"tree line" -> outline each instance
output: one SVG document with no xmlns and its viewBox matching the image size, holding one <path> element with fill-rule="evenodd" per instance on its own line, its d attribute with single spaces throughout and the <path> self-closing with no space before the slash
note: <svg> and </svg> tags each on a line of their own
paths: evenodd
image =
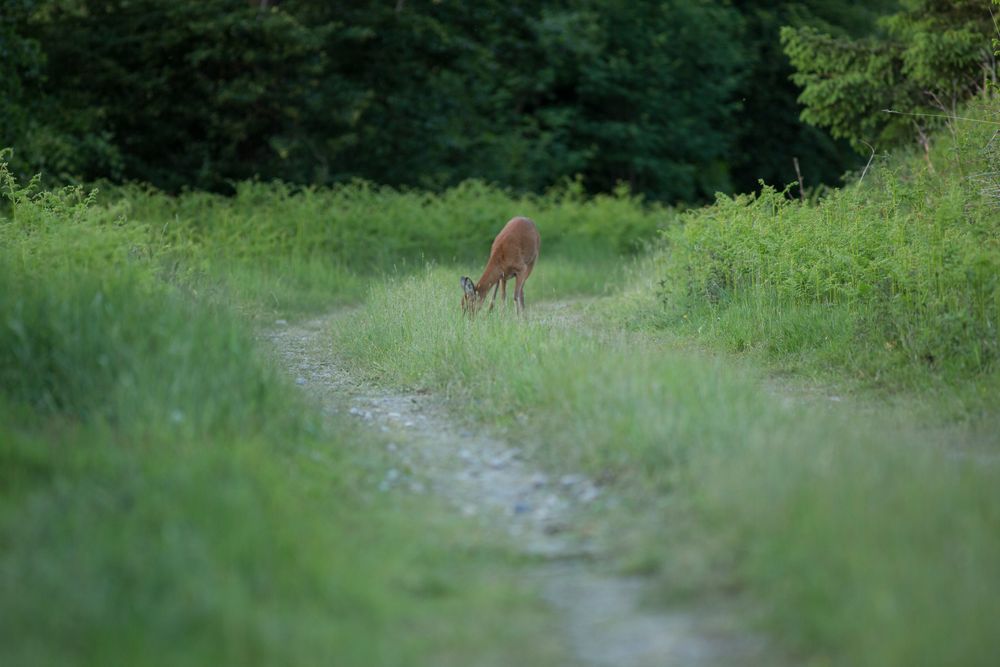
<svg viewBox="0 0 1000 667">
<path fill-rule="evenodd" d="M 946 99 L 968 96 L 982 81 L 992 24 L 986 0 L 793 0 L 480 0 L 474 3 L 419 0 L 3 0 L 0 15 L 0 145 L 14 148 L 11 165 L 26 175 L 38 171 L 55 180 L 139 180 L 170 191 L 191 188 L 225 191 L 237 180 L 255 177 L 324 185 L 360 178 L 392 185 L 437 189 L 474 177 L 522 191 L 538 191 L 576 177 L 588 191 L 609 191 L 622 183 L 654 200 L 693 203 L 723 192 L 751 190 L 760 179 L 782 186 L 797 179 L 795 160 L 809 185 L 835 181 L 860 158 L 850 144 L 909 140 L 913 124 L 879 117 L 878 106 L 903 104 L 909 112 L 923 107 L 938 82 L 952 82 Z"/>
</svg>

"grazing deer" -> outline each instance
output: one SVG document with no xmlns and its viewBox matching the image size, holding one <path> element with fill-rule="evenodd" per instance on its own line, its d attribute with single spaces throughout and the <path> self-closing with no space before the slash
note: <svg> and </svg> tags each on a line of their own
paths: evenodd
<svg viewBox="0 0 1000 667">
<path fill-rule="evenodd" d="M 518 216 L 508 221 L 493 242 L 488 263 L 478 283 L 474 284 L 469 277 L 462 277 L 461 282 L 464 292 L 462 304 L 463 311 L 471 315 L 478 311 L 491 287 L 493 292 L 490 308 L 491 312 L 497 296 L 497 289 L 501 289 L 501 302 L 506 303 L 506 283 L 512 276 L 515 280 L 514 300 L 519 314 L 524 311 L 524 285 L 531 273 L 538 257 L 540 245 L 540 236 L 534 222 L 527 218 Z"/>
</svg>

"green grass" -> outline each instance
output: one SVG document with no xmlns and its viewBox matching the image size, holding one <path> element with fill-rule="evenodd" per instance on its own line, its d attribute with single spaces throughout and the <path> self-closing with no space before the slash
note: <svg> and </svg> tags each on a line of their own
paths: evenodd
<svg viewBox="0 0 1000 667">
<path fill-rule="evenodd" d="M 637 539 L 625 526 L 619 536 L 637 547 L 626 557 L 660 573 L 665 597 L 676 593 L 676 582 L 697 575 L 675 551 L 680 539 L 702 564 L 700 587 L 740 586 L 762 605 L 768 629 L 799 653 L 843 665 L 991 664 L 999 648 L 992 620 L 1000 616 L 1000 466 L 981 464 L 898 419 L 850 410 L 842 413 L 815 401 L 788 407 L 782 397 L 760 392 L 759 378 L 731 366 L 726 356 L 714 358 L 673 351 L 656 335 L 605 325 L 598 314 L 539 308 L 522 322 L 508 312 L 467 320 L 452 297 L 451 270 L 437 269 L 373 288 L 367 307 L 334 335 L 337 348 L 380 380 L 429 388 L 449 396 L 457 411 L 481 420 L 501 423 L 534 448 L 534 455 L 558 470 L 581 469 L 608 481 L 628 500 L 628 510 L 616 518 L 649 529 Z M 688 531 L 677 530 L 678 517 L 687 517 Z"/>
<path fill-rule="evenodd" d="M 232 198 L 195 192 L 173 197 L 139 187 L 111 187 L 99 198 L 110 217 L 123 216 L 129 226 L 141 228 L 154 252 L 175 281 L 190 282 L 203 291 L 223 285 L 224 299 L 237 298 L 251 314 L 294 315 L 326 309 L 337 303 L 356 302 L 363 297 L 365 280 L 413 272 L 432 262 L 462 266 L 461 275 L 479 275 L 485 265 L 492 240 L 507 219 L 521 213 L 541 220 L 542 256 L 565 269 L 532 279 L 536 290 L 549 294 L 586 293 L 606 286 L 608 274 L 620 275 L 621 257 L 636 254 L 676 217 L 671 210 L 643 202 L 625 191 L 586 199 L 577 183 L 541 196 L 513 194 L 472 180 L 438 195 L 356 183 L 329 189 L 293 189 L 278 183 L 241 182 Z"/>
<path fill-rule="evenodd" d="M 611 485 L 624 504 L 601 517 L 626 566 L 654 575 L 663 601 L 712 592 L 752 599 L 766 628 L 796 655 L 823 665 L 992 665 L 1000 606 L 1000 470 L 996 462 L 1000 250 L 995 192 L 998 163 L 989 125 L 969 125 L 936 139 L 933 171 L 908 157 L 876 165 L 862 183 L 801 204 L 769 188 L 679 216 L 623 192 L 587 200 L 573 184 L 541 196 L 519 196 L 473 181 L 436 196 L 357 183 L 325 190 L 243 182 L 232 199 L 194 192 L 172 197 L 137 186 L 111 187 L 95 197 L 76 189 L 47 193 L 17 186 L 0 165 L 0 188 L 8 199 L 0 225 L 0 600 L 0 660 L 5 664 L 470 664 L 551 664 L 560 659 L 546 612 L 515 582 L 521 564 L 493 540 L 454 523 L 432 501 L 373 492 L 386 464 L 375 437 L 338 420 L 325 421 L 273 368 L 247 328 L 253 323 L 367 301 L 333 339 L 347 360 L 383 382 L 427 387 L 448 397 L 457 412 L 504 427 L 554 471 L 583 470 Z M 460 316 L 458 278 L 481 272 L 494 233 L 515 213 L 536 217 L 542 233 L 541 260 L 526 288 L 529 316 L 521 321 L 508 310 L 470 320 Z M 664 244 L 632 261 L 659 228 Z M 849 399 L 834 405 L 816 381 Z M 996 120 L 993 102 L 969 113 Z M 789 378 L 777 384 L 754 365 Z"/>
<path fill-rule="evenodd" d="M 0 437 L 0 663 L 6 665 L 199 665 L 212 664 L 463 665 L 554 664 L 560 655 L 546 610 L 518 582 L 518 561 L 503 544 L 450 516 L 431 499 L 378 493 L 377 484 L 390 464 L 378 439 L 339 419 L 325 420 L 274 367 L 223 297 L 204 298 L 180 265 L 170 274 L 169 252 L 150 243 L 147 229 L 124 223 L 74 190 L 30 195 L 8 180 L 12 216 L 0 222 Z M 180 275 L 179 287 L 163 281 Z"/>
<path fill-rule="evenodd" d="M 930 169 L 920 156 L 903 156 L 875 164 L 862 183 L 828 193 L 817 201 L 803 204 L 767 187 L 757 196 L 721 197 L 715 205 L 685 214 L 680 225 L 669 228 L 655 262 L 661 304 L 642 317 L 660 319 L 659 325 L 736 352 L 752 351 L 767 362 L 799 373 L 847 375 L 886 390 L 948 390 L 968 382 L 1000 387 L 1000 216 L 993 190 L 1000 175 L 997 143 L 990 139 L 1000 123 L 1000 110 L 993 100 L 961 114 L 983 122 L 955 121 L 954 131 L 937 135 Z M 968 411 L 984 411 L 991 406 L 973 402 Z"/>
</svg>

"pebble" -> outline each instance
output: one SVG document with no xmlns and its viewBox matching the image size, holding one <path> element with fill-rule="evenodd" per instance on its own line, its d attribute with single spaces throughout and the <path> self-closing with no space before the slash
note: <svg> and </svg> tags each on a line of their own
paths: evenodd
<svg viewBox="0 0 1000 667">
<path fill-rule="evenodd" d="M 543 532 L 547 535 L 553 535 L 561 533 L 566 531 L 568 527 L 564 524 L 559 522 L 549 522 L 544 525 Z"/>
<path fill-rule="evenodd" d="M 351 407 L 348 414 L 367 420 L 372 420 L 373 416 L 371 412 L 366 410 L 362 410 L 356 407 Z"/>
<path fill-rule="evenodd" d="M 283 319 L 279 319 L 275 320 L 275 325 L 279 325 L 284 326 L 288 324 L 287 320 Z"/>
<path fill-rule="evenodd" d="M 582 477 L 578 475 L 566 474 L 568 475 L 563 475 L 560 479 L 560 484 L 565 487 L 571 487 L 577 484 L 582 481 Z"/>
<path fill-rule="evenodd" d="M 546 485 L 549 480 L 548 476 L 543 473 L 537 473 L 532 476 L 531 480 L 531 484 L 533 488 L 537 489 L 542 487 Z"/>
<path fill-rule="evenodd" d="M 501 469 L 505 466 L 507 462 L 507 458 L 500 456 L 490 458 L 487 464 L 491 467 L 495 469 Z"/>
<path fill-rule="evenodd" d="M 396 452 L 398 449 L 398 445 L 395 443 L 390 442 L 387 446 L 387 450 L 391 452 Z"/>
<path fill-rule="evenodd" d="M 513 508 L 513 513 L 516 515 L 523 514 L 531 511 L 531 506 L 524 502 L 516 502 Z"/>
<path fill-rule="evenodd" d="M 305 385 L 306 383 L 306 379 L 302 377 L 298 377 L 295 381 L 297 385 Z"/>
<path fill-rule="evenodd" d="M 579 497 L 579 501 L 585 504 L 593 502 L 599 496 L 599 492 L 594 486 L 588 486 L 580 493 Z"/>
</svg>

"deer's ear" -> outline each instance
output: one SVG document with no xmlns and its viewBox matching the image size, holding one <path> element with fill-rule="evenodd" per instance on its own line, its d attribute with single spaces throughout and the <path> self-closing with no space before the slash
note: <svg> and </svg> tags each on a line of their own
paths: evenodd
<svg viewBox="0 0 1000 667">
<path fill-rule="evenodd" d="M 462 276 L 461 280 L 461 284 L 466 295 L 470 296 L 470 297 L 475 295 L 475 286 L 473 282 L 467 277 Z"/>
</svg>

